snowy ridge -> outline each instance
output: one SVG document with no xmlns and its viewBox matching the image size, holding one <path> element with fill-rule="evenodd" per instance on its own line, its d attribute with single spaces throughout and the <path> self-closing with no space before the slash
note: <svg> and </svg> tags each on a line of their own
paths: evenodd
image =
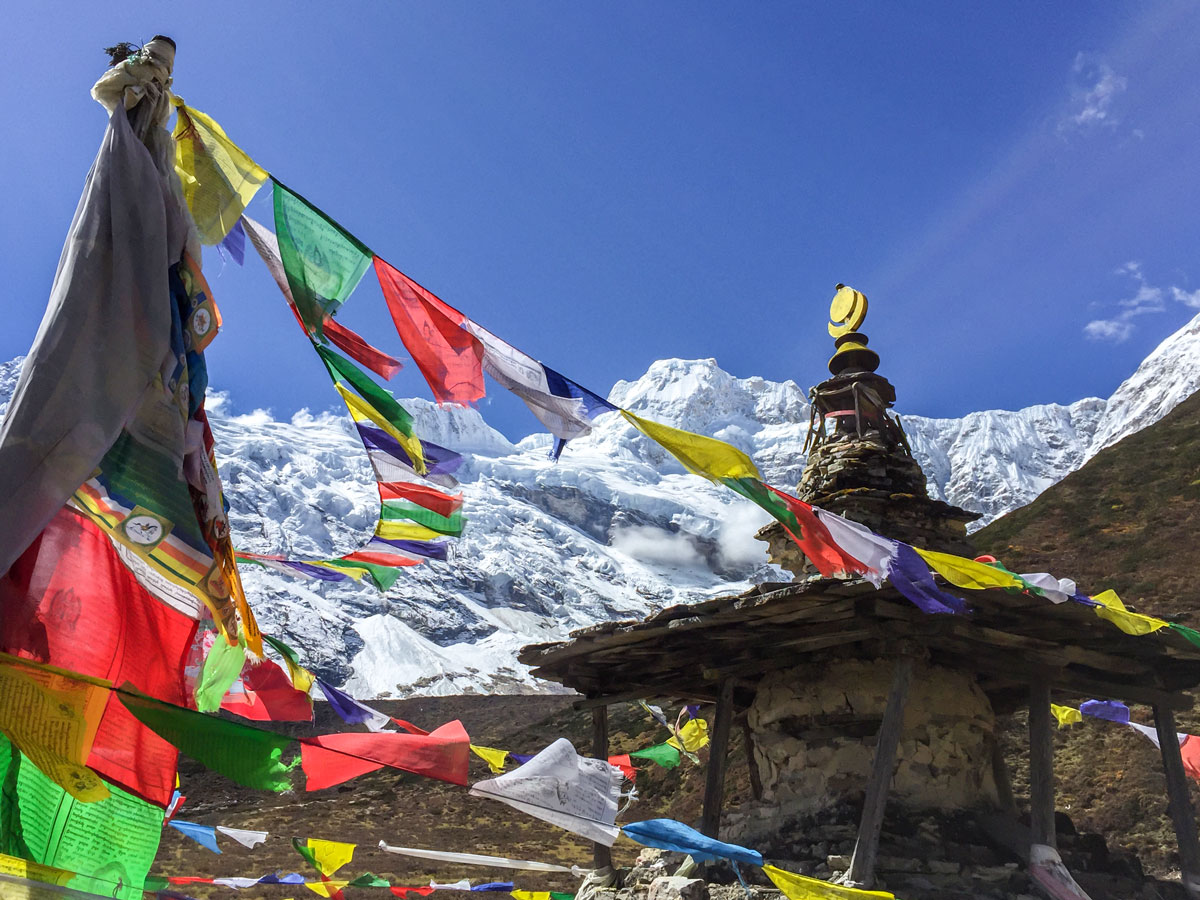
<svg viewBox="0 0 1200 900">
<path fill-rule="evenodd" d="M 387 595 L 353 583 L 301 583 L 255 567 L 243 567 L 246 585 L 264 630 L 294 645 L 307 665 L 358 697 L 547 690 L 514 661 L 522 644 L 563 638 L 570 630 L 603 620 L 641 616 L 666 606 L 736 591 L 755 581 L 785 578 L 765 562 L 764 546 L 751 537 L 766 515 L 730 492 L 691 475 L 614 413 L 602 416 L 589 437 L 572 442 L 557 465 L 547 458 L 548 436 L 534 434 L 514 444 L 486 424 L 476 410 L 439 408 L 424 400 L 404 400 L 422 437 L 464 453 L 462 484 L 468 525 L 448 564 L 434 562 L 408 569 Z M 928 477 L 931 495 L 985 514 L 984 522 L 1024 504 L 1109 444 L 1157 420 L 1200 385 L 1200 321 L 1199 317 L 1161 345 L 1109 399 L 973 413 L 958 420 L 903 416 L 912 446 Z M 226 398 L 215 392 L 208 404 L 237 543 L 249 550 L 317 558 L 350 551 L 375 526 L 377 500 L 369 466 L 346 416 L 302 411 L 283 421 L 263 411 L 231 416 Z M 644 416 L 728 441 L 751 454 L 769 482 L 794 490 L 802 470 L 809 406 L 799 385 L 731 376 L 712 359 L 656 361 L 641 379 L 615 384 L 609 399 Z M 15 386 L 20 360 L 0 364 L 0 412 Z"/>
</svg>

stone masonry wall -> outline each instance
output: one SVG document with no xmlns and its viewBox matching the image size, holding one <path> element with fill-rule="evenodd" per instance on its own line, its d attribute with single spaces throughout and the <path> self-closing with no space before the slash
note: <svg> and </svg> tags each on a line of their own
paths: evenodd
<svg viewBox="0 0 1200 900">
<path fill-rule="evenodd" d="M 881 659 L 871 661 L 851 660 L 795 668 L 767 676 L 759 684 L 757 696 L 748 713 L 754 744 L 754 760 L 763 786 L 763 804 L 784 815 L 808 814 L 863 794 L 871 770 L 877 734 L 892 679 L 894 661 Z M 890 798 L 912 807 L 949 810 L 997 803 L 991 764 L 994 718 L 989 701 L 969 675 L 917 662 L 913 673 Z"/>
</svg>

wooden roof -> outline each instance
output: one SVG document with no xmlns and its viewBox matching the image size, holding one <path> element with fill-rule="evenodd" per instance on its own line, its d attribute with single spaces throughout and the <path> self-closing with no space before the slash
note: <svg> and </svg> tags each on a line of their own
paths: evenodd
<svg viewBox="0 0 1200 900">
<path fill-rule="evenodd" d="M 748 705 L 755 682 L 769 671 L 840 658 L 893 657 L 903 646 L 923 648 L 935 665 L 974 671 L 997 711 L 1011 710 L 1027 702 L 1029 678 L 1035 673 L 1046 677 L 1053 688 L 1073 696 L 1097 697 L 1187 709 L 1193 701 L 1181 692 L 1200 685 L 1200 650 L 1170 628 L 1145 636 L 1129 636 L 1088 607 L 1072 602 L 1055 604 L 1043 598 L 994 590 L 965 592 L 971 615 L 927 615 L 889 586 L 877 590 L 866 582 L 816 579 L 806 583 L 762 584 L 744 593 L 666 609 L 643 620 L 609 622 L 572 632 L 570 641 L 525 646 L 518 656 L 537 676 L 572 688 L 600 703 L 651 696 L 666 696 L 701 700 L 715 698 L 718 683 L 732 677 L 740 688 L 740 705 Z"/>
</svg>

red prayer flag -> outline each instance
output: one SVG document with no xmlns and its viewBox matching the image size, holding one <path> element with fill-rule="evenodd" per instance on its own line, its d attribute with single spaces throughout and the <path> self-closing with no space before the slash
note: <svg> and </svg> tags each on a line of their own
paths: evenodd
<svg viewBox="0 0 1200 900">
<path fill-rule="evenodd" d="M 621 770 L 627 780 L 634 781 L 636 778 L 636 769 L 632 763 L 631 758 L 628 754 L 609 756 L 608 762 Z"/>
<path fill-rule="evenodd" d="M 477 339 L 460 326 L 466 317 L 380 258 L 375 256 L 374 264 L 383 294 L 399 336 L 428 383 L 438 402 L 470 405 L 485 395 L 482 365 L 484 349 Z"/>
<path fill-rule="evenodd" d="M 220 708 L 254 721 L 284 721 L 289 722 L 312 721 L 313 716 L 312 701 L 308 694 L 295 688 L 286 672 L 274 662 L 265 660 L 256 665 L 247 666 L 240 677 L 246 693 L 228 695 L 222 701 Z"/>
<path fill-rule="evenodd" d="M 1179 746 L 1185 771 L 1189 775 L 1194 778 L 1200 780 L 1200 736 L 1188 735 L 1184 742 Z"/>
<path fill-rule="evenodd" d="M 324 735 L 301 740 L 302 767 L 307 777 L 307 790 L 316 790 L 335 785 L 385 765 L 464 786 L 468 785 L 469 737 L 461 722 L 456 720 L 439 727 L 427 735 L 419 735 L 387 732 L 375 733 L 343 733 Z"/>
<path fill-rule="evenodd" d="M 414 887 L 392 886 L 389 889 L 392 894 L 398 897 L 406 898 L 409 893 L 414 893 L 420 896 L 427 896 L 434 891 L 434 887 L 426 885 L 427 886 Z"/>
<path fill-rule="evenodd" d="M 426 485 L 406 482 L 381 482 L 378 484 L 381 500 L 393 499 L 408 500 L 442 516 L 448 517 L 463 506 L 462 494 L 451 495 Z"/>
<path fill-rule="evenodd" d="M 392 717 L 392 721 L 397 725 L 406 730 L 412 733 L 420 735 L 428 735 L 430 732 L 419 727 L 408 721 L 401 719 Z"/>
<path fill-rule="evenodd" d="M 349 356 L 387 380 L 403 367 L 400 361 L 369 344 L 366 340 L 331 317 L 325 317 L 322 326 L 325 337 Z"/>
<path fill-rule="evenodd" d="M 0 580 L 0 650 L 120 684 L 128 682 L 150 696 L 178 706 L 189 706 L 191 699 L 184 680 L 184 665 L 197 622 L 151 595 L 122 562 L 108 537 L 90 520 L 65 506 Z M 110 696 L 86 764 L 98 774 L 128 791 L 164 808 L 169 804 L 175 785 L 177 750 L 137 720 L 113 692 Z"/>
<path fill-rule="evenodd" d="M 832 577 L 840 573 L 863 574 L 869 570 L 863 563 L 847 553 L 835 542 L 828 529 L 815 514 L 811 505 L 773 487 L 767 483 L 765 487 L 777 496 L 797 519 L 801 528 L 801 534 L 797 535 L 783 523 L 783 527 L 824 577 Z"/>
</svg>

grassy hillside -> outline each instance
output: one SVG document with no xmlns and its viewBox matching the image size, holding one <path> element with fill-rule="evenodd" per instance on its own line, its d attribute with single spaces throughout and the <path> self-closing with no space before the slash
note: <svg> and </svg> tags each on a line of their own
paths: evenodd
<svg viewBox="0 0 1200 900">
<path fill-rule="evenodd" d="M 1047 490 L 1030 505 L 1006 515 L 975 535 L 978 550 L 994 554 L 1013 570 L 1024 572 L 1048 571 L 1060 577 L 1073 577 L 1087 595 L 1112 587 L 1127 604 L 1142 611 L 1197 627 L 1200 623 L 1200 584 L 1197 561 L 1200 557 L 1200 396 L 1197 392 L 1158 423 L 1105 450 L 1079 470 Z M 1057 734 L 1058 809 L 1066 811 L 1081 828 L 1102 833 L 1113 844 L 1133 849 L 1151 869 L 1162 873 L 1176 865 L 1175 839 L 1167 814 L 1165 784 L 1158 750 L 1130 729 L 1094 719 Z M 1017 761 L 1015 780 L 1018 793 L 1027 789 L 1026 735 L 1023 715 L 1007 721 L 1004 736 L 1010 759 Z M 1180 730 L 1200 734 L 1200 713 L 1195 709 L 1177 716 Z M 1152 723 L 1150 708 L 1133 708 L 1134 721 Z M 1200 811 L 1200 791 L 1193 785 L 1193 806 Z M 1059 703 L 1081 698 L 1056 698 Z"/>
</svg>

